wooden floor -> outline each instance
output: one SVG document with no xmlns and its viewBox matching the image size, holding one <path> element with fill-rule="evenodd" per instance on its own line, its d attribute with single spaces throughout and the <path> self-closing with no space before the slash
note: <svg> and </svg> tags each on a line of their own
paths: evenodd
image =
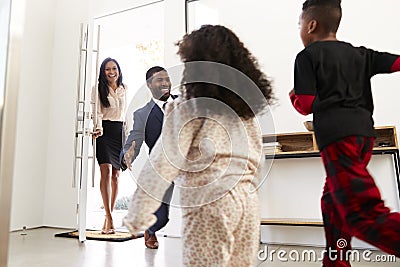
<svg viewBox="0 0 400 267">
<path fill-rule="evenodd" d="M 123 242 L 89 241 L 82 243 L 78 242 L 77 239 L 54 237 L 54 234 L 64 232 L 66 229 L 41 228 L 26 231 L 26 235 L 21 235 L 22 232 L 13 232 L 10 236 L 9 261 L 8 267 L 128 267 L 177 267 L 182 266 L 181 254 L 182 247 L 180 238 L 171 238 L 159 237 L 160 248 L 157 250 L 153 250 L 145 248 L 143 239 L 132 240 Z M 313 250 L 318 257 L 321 252 L 321 248 L 282 246 L 260 244 L 260 254 L 257 266 L 266 267 L 289 266 L 322 266 L 321 262 L 317 261 L 305 261 L 295 262 L 289 259 L 288 254 L 295 255 L 295 252 L 301 254 L 305 250 Z M 383 263 L 373 262 L 353 262 L 352 267 L 370 267 L 375 266 L 389 267 L 400 266 L 400 259 L 396 259 L 397 262 L 387 262 Z M 387 258 L 388 255 L 377 251 L 372 251 L 371 259 Z M 277 258 L 278 251 L 286 251 L 286 257 L 289 261 L 282 261 Z M 265 253 L 268 249 L 268 254 L 272 253 L 273 257 L 265 258 Z"/>
</svg>

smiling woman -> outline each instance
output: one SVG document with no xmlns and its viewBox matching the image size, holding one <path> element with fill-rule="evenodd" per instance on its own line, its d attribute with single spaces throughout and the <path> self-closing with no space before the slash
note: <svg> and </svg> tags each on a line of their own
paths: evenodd
<svg viewBox="0 0 400 267">
<path fill-rule="evenodd" d="M 96 156 L 100 169 L 100 189 L 105 212 L 105 220 L 102 229 L 102 234 L 114 234 L 115 230 L 112 215 L 118 192 L 118 180 L 120 173 L 119 155 L 123 144 L 123 125 L 125 116 L 126 104 L 126 94 L 127 86 L 122 83 L 122 74 L 121 69 L 117 61 L 111 58 L 106 58 L 101 64 L 98 81 L 98 85 L 92 93 L 92 102 L 97 103 L 97 107 L 95 116 L 97 117 L 93 133 L 93 138 L 96 139 Z M 98 93 L 98 98 L 96 98 L 96 88 Z"/>
</svg>

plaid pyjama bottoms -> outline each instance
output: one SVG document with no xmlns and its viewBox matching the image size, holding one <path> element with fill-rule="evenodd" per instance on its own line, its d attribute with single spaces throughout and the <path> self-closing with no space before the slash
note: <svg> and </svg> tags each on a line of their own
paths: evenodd
<svg viewBox="0 0 400 267">
<path fill-rule="evenodd" d="M 321 203 L 325 231 L 327 251 L 337 251 L 335 259 L 326 253 L 323 262 L 323 266 L 350 266 L 350 262 L 339 255 L 346 255 L 346 251 L 351 250 L 350 242 L 352 235 L 373 245 L 390 254 L 400 257 L 400 213 L 392 212 L 385 206 L 374 180 L 367 170 L 367 166 L 371 158 L 374 138 L 358 136 L 349 136 L 327 146 L 321 151 L 321 155 L 327 175 Z"/>
</svg>

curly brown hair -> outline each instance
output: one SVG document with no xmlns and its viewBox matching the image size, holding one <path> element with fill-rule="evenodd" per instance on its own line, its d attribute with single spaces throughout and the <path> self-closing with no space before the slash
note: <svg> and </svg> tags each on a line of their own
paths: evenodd
<svg viewBox="0 0 400 267">
<path fill-rule="evenodd" d="M 267 105 L 272 104 L 274 99 L 272 89 L 271 82 L 259 68 L 256 58 L 254 57 L 234 33 L 229 29 L 220 25 L 204 25 L 199 29 L 185 35 L 182 40 L 177 43 L 179 48 L 178 53 L 185 65 L 182 81 L 181 90 L 183 98 L 188 99 L 203 97 L 213 98 L 224 103 L 234 110 L 239 116 L 245 119 L 253 118 L 256 114 L 260 114 L 266 110 Z M 210 64 L 197 64 L 197 62 L 202 63 L 206 62 Z M 217 66 L 224 66 L 223 71 Z"/>
</svg>

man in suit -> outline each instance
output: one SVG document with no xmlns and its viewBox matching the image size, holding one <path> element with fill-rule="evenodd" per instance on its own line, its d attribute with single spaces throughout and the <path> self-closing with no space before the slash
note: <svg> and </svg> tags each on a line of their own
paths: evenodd
<svg viewBox="0 0 400 267">
<path fill-rule="evenodd" d="M 149 148 L 150 153 L 161 133 L 164 115 L 164 108 L 166 103 L 171 101 L 178 96 L 170 95 L 171 84 L 169 76 L 166 70 L 158 65 L 149 69 L 146 74 L 146 78 L 147 86 L 150 90 L 153 98 L 143 107 L 135 111 L 133 118 L 134 122 L 133 127 L 122 150 L 120 156 L 121 164 L 123 171 L 127 168 L 131 169 L 131 165 L 138 155 L 144 140 Z M 169 220 L 169 203 L 172 197 L 173 185 L 171 185 L 164 197 L 163 202 L 159 208 L 155 213 L 157 220 L 155 224 L 145 231 L 144 237 L 146 247 L 154 249 L 158 248 L 158 242 L 155 233 L 166 225 Z"/>
</svg>

